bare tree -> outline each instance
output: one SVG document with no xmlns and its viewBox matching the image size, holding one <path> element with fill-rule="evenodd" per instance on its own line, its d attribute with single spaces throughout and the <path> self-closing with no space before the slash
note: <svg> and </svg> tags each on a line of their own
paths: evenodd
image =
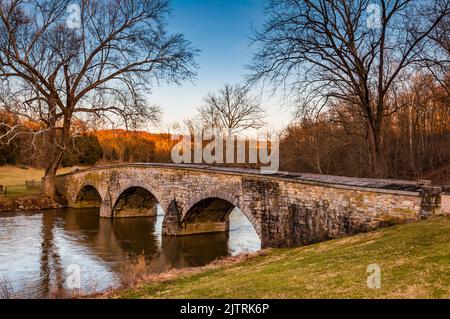
<svg viewBox="0 0 450 319">
<path fill-rule="evenodd" d="M 0 0 L 0 85 L 7 94 L 2 95 L 2 107 L 6 113 L 15 114 L 35 125 L 28 132 L 45 139 L 48 146 L 44 190 L 47 195 L 55 196 L 54 177 L 74 129 L 73 123 L 77 120 L 100 119 L 118 123 L 119 117 L 125 126 L 136 126 L 145 121 L 158 121 L 159 108 L 148 104 L 144 95 L 150 93 L 153 85 L 161 81 L 181 83 L 185 79 L 193 77 L 195 65 L 193 61 L 196 52 L 181 34 L 168 34 L 165 28 L 169 7 L 168 0 L 65 0 L 57 1 L 35 0 Z M 18 133 L 17 127 L 9 127 L 3 123 L 8 129 L 10 138 Z"/>
<path fill-rule="evenodd" d="M 440 22 L 432 33 L 430 33 L 429 38 L 431 39 L 430 48 L 424 55 L 424 63 L 423 63 L 443 89 L 448 97 L 450 98 L 450 16 L 445 16 Z M 445 0 L 437 0 L 441 2 Z"/>
<path fill-rule="evenodd" d="M 265 125 L 264 119 L 265 117 L 265 111 L 260 105 L 257 99 L 249 94 L 249 89 L 237 85 L 233 86 L 226 84 L 217 94 L 211 93 L 204 100 L 204 105 L 199 108 L 200 117 L 204 125 L 208 127 L 213 128 L 228 130 L 229 134 L 240 132 L 249 129 L 258 129 Z"/>
<path fill-rule="evenodd" d="M 382 175 L 382 151 L 384 122 L 396 109 L 390 105 L 389 100 L 395 93 L 400 77 L 407 77 L 411 67 L 420 61 L 422 52 L 427 48 L 428 36 L 434 31 L 441 20 L 449 15 L 449 1 L 399 0 L 360 0 L 356 1 L 338 0 L 271 0 L 267 10 L 268 20 L 260 32 L 255 31 L 254 40 L 260 47 L 249 67 L 251 72 L 249 79 L 250 83 L 267 80 L 273 83 L 275 87 L 290 87 L 293 93 L 299 95 L 303 108 L 312 108 L 317 111 L 334 104 L 345 103 L 355 109 L 355 114 L 364 125 L 368 151 L 373 172 L 378 176 Z"/>
</svg>

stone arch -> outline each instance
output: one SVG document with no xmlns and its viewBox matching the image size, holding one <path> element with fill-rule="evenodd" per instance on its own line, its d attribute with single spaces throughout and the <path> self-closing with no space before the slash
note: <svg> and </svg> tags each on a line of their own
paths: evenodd
<svg viewBox="0 0 450 319">
<path fill-rule="evenodd" d="M 148 198 L 142 200 L 147 201 L 148 207 L 149 210 L 151 204 L 153 212 L 148 212 L 148 215 L 138 213 L 137 211 L 135 215 L 128 215 L 122 217 L 141 216 L 152 216 L 156 215 L 156 204 L 159 203 L 165 213 L 168 206 L 166 202 L 164 197 L 160 194 L 161 193 L 149 184 L 144 182 L 130 182 L 122 185 L 120 187 L 117 191 L 116 190 L 111 198 L 111 215 L 116 218 L 114 212 L 122 197 L 127 195 L 127 192 L 134 190 L 141 193 L 139 195 L 146 196 L 140 190 L 145 192 L 150 195 Z"/>
<path fill-rule="evenodd" d="M 194 206 L 203 201 L 209 199 L 216 198 L 227 202 L 237 208 L 245 215 L 252 225 L 259 237 L 261 237 L 261 224 L 259 220 L 254 216 L 252 212 L 245 204 L 240 201 L 238 197 L 233 196 L 221 190 L 216 189 L 214 190 L 209 190 L 196 195 L 189 200 L 183 207 L 182 212 L 182 216 L 181 221 L 184 220 L 187 214 Z"/>
<path fill-rule="evenodd" d="M 104 198 L 98 188 L 93 183 L 87 182 L 83 182 L 74 194 L 74 198 L 72 200 L 74 204 L 72 205 L 78 208 L 87 208 L 100 207 L 102 203 Z"/>
</svg>

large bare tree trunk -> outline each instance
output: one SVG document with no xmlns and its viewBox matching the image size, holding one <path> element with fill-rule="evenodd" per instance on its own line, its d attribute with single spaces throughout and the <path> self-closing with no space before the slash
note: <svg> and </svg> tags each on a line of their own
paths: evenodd
<svg viewBox="0 0 450 319">
<path fill-rule="evenodd" d="M 408 132 L 409 158 L 410 166 L 416 178 L 417 177 L 418 177 L 417 167 L 416 167 L 414 155 L 413 140 L 413 135 L 412 116 L 412 106 L 409 106 L 408 113 Z"/>
<path fill-rule="evenodd" d="M 55 179 L 57 171 L 57 170 L 62 159 L 63 153 L 64 152 L 60 151 L 56 153 L 48 164 L 45 170 L 45 174 L 43 182 L 43 193 L 47 196 L 57 199 L 58 195 L 56 191 L 55 184 Z"/>
<path fill-rule="evenodd" d="M 370 162 L 370 166 L 372 173 L 373 177 L 383 177 L 383 171 L 382 166 L 383 162 L 381 149 L 381 145 L 380 130 L 375 128 L 369 124 L 368 127 L 367 137 L 369 150 Z"/>
<path fill-rule="evenodd" d="M 49 159 L 46 166 L 44 179 L 43 184 L 43 190 L 44 194 L 55 199 L 55 200 L 59 200 L 57 192 L 55 186 L 55 179 L 57 172 L 59 166 L 62 160 L 65 151 L 65 147 L 68 143 L 70 139 L 71 115 L 67 114 L 64 116 L 63 129 L 61 133 L 62 134 L 58 134 L 56 128 L 56 120 L 53 120 L 50 124 L 51 124 L 51 129 L 50 129 L 48 149 Z M 56 119 L 56 116 L 52 118 Z"/>
</svg>

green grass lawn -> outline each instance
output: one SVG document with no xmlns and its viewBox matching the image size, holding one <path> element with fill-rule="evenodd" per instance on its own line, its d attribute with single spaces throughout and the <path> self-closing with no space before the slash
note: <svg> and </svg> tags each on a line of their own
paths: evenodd
<svg viewBox="0 0 450 319">
<path fill-rule="evenodd" d="M 41 190 L 37 189 L 27 189 L 25 186 L 25 181 L 34 180 L 40 182 L 42 177 L 44 176 L 44 170 L 42 169 L 31 168 L 31 167 L 25 169 L 20 167 L 6 165 L 4 166 L 0 166 L 0 184 L 8 188 L 7 195 L 9 197 L 17 197 L 29 195 L 39 194 Z M 58 174 L 67 173 L 75 168 L 62 168 L 58 170 Z"/>
<path fill-rule="evenodd" d="M 267 255 L 254 257 L 237 263 L 220 267 L 210 267 L 198 273 L 188 273 L 167 281 L 155 280 L 141 285 L 136 289 L 119 292 L 114 297 L 125 298 L 450 298 L 450 218 L 439 217 L 432 220 L 391 227 L 364 234 L 293 249 L 277 249 L 269 250 Z M 375 263 L 381 267 L 381 289 L 371 289 L 367 288 L 367 266 Z"/>
</svg>

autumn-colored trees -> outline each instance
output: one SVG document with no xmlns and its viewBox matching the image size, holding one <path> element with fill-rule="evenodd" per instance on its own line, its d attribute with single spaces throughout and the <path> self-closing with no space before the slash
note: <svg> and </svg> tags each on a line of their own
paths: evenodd
<svg viewBox="0 0 450 319">
<path fill-rule="evenodd" d="M 67 167 L 78 165 L 95 165 L 103 156 L 103 151 L 101 146 L 96 135 L 91 133 L 90 134 L 86 134 L 73 138 L 72 142 L 65 153 L 62 159 L 61 165 Z"/>
<path fill-rule="evenodd" d="M 172 141 L 170 134 L 153 134 L 141 131 L 128 131 L 121 129 L 116 130 L 106 130 L 95 132 L 103 151 L 103 162 L 110 162 L 127 163 L 132 162 L 171 162 L 170 153 L 171 149 L 176 141 Z"/>
<path fill-rule="evenodd" d="M 408 88 L 398 94 L 395 99 L 390 100 L 391 108 L 398 109 L 385 119 L 384 132 L 382 136 L 382 150 L 381 164 L 383 177 L 408 179 L 429 178 L 437 182 L 445 184 L 450 183 L 450 102 L 447 94 L 431 75 L 416 75 L 411 81 Z M 341 104 L 313 119 L 303 118 L 292 124 L 284 130 L 281 143 L 281 168 L 285 170 L 365 177 L 374 177 L 375 175 L 368 163 L 370 160 L 364 132 L 364 127 L 349 105 Z"/>
</svg>

